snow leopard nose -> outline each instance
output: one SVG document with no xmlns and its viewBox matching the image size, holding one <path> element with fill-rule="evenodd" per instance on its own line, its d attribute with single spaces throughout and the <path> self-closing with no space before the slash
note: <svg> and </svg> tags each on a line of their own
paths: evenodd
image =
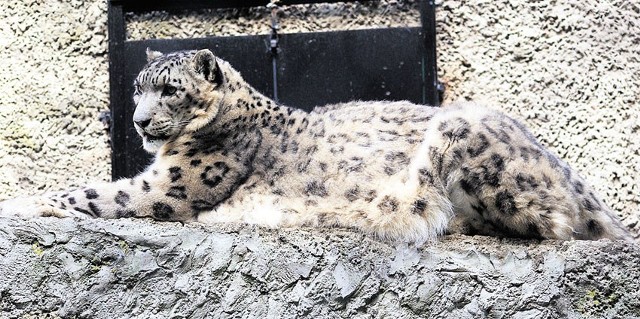
<svg viewBox="0 0 640 319">
<path fill-rule="evenodd" d="M 139 127 L 143 129 L 149 125 L 151 121 L 151 119 L 145 119 L 147 120 L 135 121 L 134 121 Z"/>
</svg>

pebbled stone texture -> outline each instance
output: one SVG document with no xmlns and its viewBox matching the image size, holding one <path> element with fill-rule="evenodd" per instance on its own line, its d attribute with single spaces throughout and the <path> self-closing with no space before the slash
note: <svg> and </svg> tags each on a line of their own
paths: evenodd
<svg viewBox="0 0 640 319">
<path fill-rule="evenodd" d="M 271 230 L 239 225 L 204 226 L 197 224 L 159 223 L 148 220 L 99 220 L 79 221 L 71 219 L 42 218 L 30 221 L 0 218 L 0 318 L 236 318 L 513 318 L 640 318 L 640 248 L 634 244 L 605 241 L 544 242 L 482 237 L 449 236 L 417 249 L 406 245 L 393 246 L 347 230 L 329 229 Z"/>
<path fill-rule="evenodd" d="M 446 101 L 473 99 L 487 103 L 520 119 L 536 133 L 538 139 L 583 174 L 638 238 L 640 234 L 640 138 L 640 61 L 637 53 L 640 39 L 640 5 L 638 1 L 619 0 L 603 1 L 583 0 L 531 1 L 525 0 L 489 1 L 436 0 L 437 35 L 439 76 L 446 86 Z M 14 197 L 64 189 L 110 178 L 110 149 L 107 131 L 99 120 L 100 112 L 108 111 L 107 0 L 5 0 L 0 2 L 0 180 L 0 200 Z M 420 24 L 416 1 L 381 0 L 361 3 L 283 6 L 278 12 L 282 32 L 300 32 L 371 28 L 416 26 Z M 159 12 L 127 16 L 128 39 L 219 36 L 269 33 L 269 11 L 265 8 L 214 11 L 206 10 L 173 13 Z"/>
</svg>

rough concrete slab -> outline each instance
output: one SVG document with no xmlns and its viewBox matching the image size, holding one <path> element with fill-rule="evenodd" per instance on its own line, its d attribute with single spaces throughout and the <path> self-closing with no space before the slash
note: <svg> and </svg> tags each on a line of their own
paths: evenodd
<svg viewBox="0 0 640 319">
<path fill-rule="evenodd" d="M 24 315 L 90 318 L 295 318 L 631 318 L 640 317 L 640 247 L 629 243 L 605 241 L 544 242 L 482 237 L 451 236 L 419 248 L 380 242 L 350 231 L 333 229 L 273 230 L 237 225 L 204 226 L 154 222 L 149 220 L 100 220 L 78 221 L 71 219 L 42 218 L 30 221 L 0 218 L 0 317 L 18 318 Z"/>
</svg>

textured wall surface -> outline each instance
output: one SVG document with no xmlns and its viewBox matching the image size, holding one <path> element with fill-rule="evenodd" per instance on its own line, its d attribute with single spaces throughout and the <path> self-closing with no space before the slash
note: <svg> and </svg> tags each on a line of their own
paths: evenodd
<svg viewBox="0 0 640 319">
<path fill-rule="evenodd" d="M 593 242 L 577 241 L 569 242 L 502 240 L 484 237 L 450 237 L 421 248 L 388 245 L 349 231 L 270 230 L 248 227 L 183 226 L 175 223 L 158 223 L 146 220 L 110 220 L 76 221 L 69 219 L 44 218 L 29 222 L 0 218 L 0 296 L 0 317 L 41 316 L 51 313 L 64 318 L 296 318 L 503 318 L 640 318 L 640 247 L 629 244 L 607 241 Z"/>
<path fill-rule="evenodd" d="M 286 33 L 343 30 L 352 30 L 376 27 L 403 27 L 420 25 L 420 17 L 416 1 L 373 1 L 361 4 L 352 3 L 282 6 L 276 11 L 280 28 L 279 32 Z M 155 38 L 188 38 L 212 36 L 267 34 L 271 33 L 271 10 L 264 8 L 245 8 L 241 9 L 202 10 L 171 14 L 156 12 L 128 16 L 128 38 L 132 40 Z"/>
<path fill-rule="evenodd" d="M 98 117 L 100 111 L 108 111 L 108 73 L 106 19 L 106 1 L 59 1 L 9 0 L 0 2 L 0 200 L 20 194 L 34 194 L 49 190 L 57 190 L 97 180 L 110 179 L 110 154 L 108 135 Z"/>
<path fill-rule="evenodd" d="M 468 1 L 445 0 L 438 10 L 439 75 L 448 88 L 447 100 L 470 99 L 484 102 L 522 119 L 536 134 L 543 144 L 547 145 L 581 173 L 604 197 L 606 202 L 621 214 L 626 225 L 640 233 L 640 113 L 640 2 L 623 0 L 603 1 L 578 0 L 574 1 L 479 1 L 472 4 Z"/>
<path fill-rule="evenodd" d="M 479 100 L 525 121 L 542 141 L 582 173 L 637 235 L 640 231 L 640 152 L 640 102 L 640 23 L 640 4 L 634 1 L 477 1 L 446 0 L 437 3 L 439 75 L 447 87 L 446 101 L 465 99 Z M 0 131 L 0 199 L 81 185 L 92 180 L 108 180 L 110 175 L 108 134 L 98 119 L 100 111 L 108 111 L 108 73 L 105 1 L 58 0 L 54 1 L 10 0 L 0 2 Z M 319 31 L 387 26 L 417 26 L 420 20 L 413 1 L 383 1 L 370 4 L 335 4 L 287 7 L 280 11 L 282 32 Z M 128 17 L 128 35 L 132 39 L 269 33 L 269 10 L 260 8 L 248 10 L 203 11 L 171 15 L 156 13 Z"/>
<path fill-rule="evenodd" d="M 452 0 L 442 2 L 438 8 L 439 74 L 447 87 L 446 100 L 470 99 L 479 100 L 525 120 L 543 142 L 580 170 L 622 216 L 625 223 L 637 231 L 640 194 L 636 169 L 640 167 L 639 108 L 640 64 L 637 54 L 640 38 L 639 5 L 632 2 L 604 3 L 581 1 L 555 3 L 519 1 L 470 3 Z M 51 3 L 12 0 L 0 4 L 2 10 L 0 56 L 3 97 L 0 101 L 0 197 L 80 185 L 90 180 L 109 178 L 109 157 L 108 138 L 98 118 L 100 112 L 108 109 L 106 38 L 106 5 L 101 1 L 55 1 Z M 269 31 L 268 11 L 264 9 L 227 10 L 217 15 L 209 11 L 179 14 L 175 16 L 159 13 L 129 17 L 129 37 L 133 39 L 265 33 Z M 418 17 L 412 2 L 384 2 L 376 5 L 349 5 L 293 6 L 280 12 L 283 32 L 316 31 L 384 26 L 418 25 Z"/>
</svg>

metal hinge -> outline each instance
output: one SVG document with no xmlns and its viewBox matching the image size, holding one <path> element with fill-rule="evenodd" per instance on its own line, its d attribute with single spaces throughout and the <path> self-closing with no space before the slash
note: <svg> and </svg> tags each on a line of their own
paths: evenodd
<svg viewBox="0 0 640 319">
<path fill-rule="evenodd" d="M 278 96 L 277 73 L 277 61 L 279 50 L 279 38 L 278 31 L 280 27 L 278 21 L 277 15 L 278 7 L 279 0 L 271 0 L 269 4 L 268 3 L 266 7 L 271 10 L 271 27 L 270 46 L 270 50 L 272 57 L 272 65 L 273 87 L 273 98 L 275 102 L 278 102 Z"/>
</svg>

